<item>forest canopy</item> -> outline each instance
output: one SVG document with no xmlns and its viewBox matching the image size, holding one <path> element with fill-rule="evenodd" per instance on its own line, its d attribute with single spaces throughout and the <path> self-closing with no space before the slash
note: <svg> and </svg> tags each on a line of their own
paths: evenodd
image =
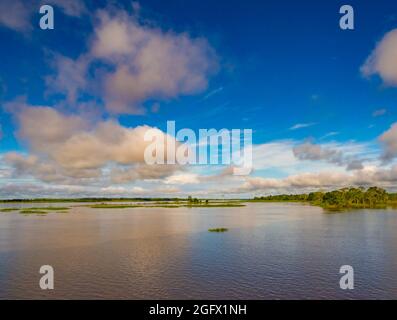
<svg viewBox="0 0 397 320">
<path fill-rule="evenodd" d="M 342 208 L 371 208 L 384 207 L 391 203 L 397 203 L 397 193 L 389 193 L 384 189 L 374 186 L 367 189 L 360 187 L 358 188 L 354 187 L 344 188 L 337 190 L 326 192 L 318 191 L 305 194 L 286 194 L 255 197 L 253 201 L 290 201 L 307 202 L 327 208 L 333 208 L 337 209 Z"/>
</svg>

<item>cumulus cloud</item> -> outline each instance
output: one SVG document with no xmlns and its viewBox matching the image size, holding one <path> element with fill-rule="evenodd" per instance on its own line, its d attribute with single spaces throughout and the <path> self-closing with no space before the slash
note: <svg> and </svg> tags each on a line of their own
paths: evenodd
<svg viewBox="0 0 397 320">
<path fill-rule="evenodd" d="M 164 182 L 165 184 L 169 184 L 173 185 L 173 184 L 177 185 L 194 184 L 198 184 L 200 181 L 198 175 L 193 173 L 184 173 L 180 174 L 177 174 L 167 177 Z"/>
<path fill-rule="evenodd" d="M 166 177 L 171 175 L 180 168 L 178 165 L 154 165 L 139 164 L 124 168 L 116 168 L 110 171 L 110 177 L 113 183 L 124 183 L 131 182 L 139 180 L 147 180 L 145 179 L 155 180 L 162 179 Z"/>
<path fill-rule="evenodd" d="M 30 107 L 24 104 L 19 104 L 12 103 L 7 104 L 7 108 L 12 111 L 17 119 L 19 127 L 18 136 L 27 143 L 35 150 L 42 152 L 50 152 L 60 144 L 65 142 L 72 136 L 77 133 L 89 128 L 89 125 L 87 121 L 80 117 L 75 115 L 64 115 L 53 108 L 44 106 L 34 107 Z"/>
<path fill-rule="evenodd" d="M 111 186 L 101 188 L 100 191 L 101 194 L 106 195 L 116 196 L 125 197 L 130 197 L 141 196 L 146 195 L 150 193 L 150 190 L 145 189 L 141 187 L 137 186 L 130 188 L 119 186 L 115 186 L 111 185 Z"/>
<path fill-rule="evenodd" d="M 115 120 L 102 121 L 92 126 L 84 119 L 75 115 L 65 115 L 54 109 L 49 107 L 26 107 L 17 114 L 20 127 L 18 136 L 27 142 L 32 148 L 34 152 L 44 153 L 63 167 L 81 169 L 97 168 L 102 166 L 106 163 L 112 161 L 122 164 L 127 164 L 144 161 L 144 150 L 150 143 L 144 140 L 145 133 L 152 128 L 147 126 L 139 126 L 135 128 L 127 128 L 120 126 Z M 159 130 L 158 135 L 163 133 Z"/>
<path fill-rule="evenodd" d="M 332 189 L 350 186 L 366 186 L 377 185 L 385 187 L 394 186 L 397 181 L 397 165 L 389 169 L 381 169 L 373 167 L 368 167 L 350 174 L 349 173 L 324 171 L 315 173 L 311 172 L 288 176 L 288 177 L 280 179 L 256 177 L 248 177 L 243 185 L 238 190 L 238 192 L 254 191 L 271 192 L 298 192 L 322 189 Z"/>
<path fill-rule="evenodd" d="M 126 167 L 129 169 L 119 169 L 121 172 L 111 171 L 112 178 L 120 182 L 139 179 L 153 179 L 169 175 L 176 170 L 176 166 L 161 165 L 157 166 L 147 166 L 144 161 L 144 151 L 151 142 L 144 139 L 145 133 L 151 130 L 166 143 L 167 139 L 173 139 L 158 129 L 143 125 L 133 128 L 124 127 L 114 120 L 100 121 L 93 124 L 78 115 L 65 115 L 52 108 L 43 106 L 35 107 L 13 103 L 14 109 L 7 105 L 8 109 L 16 110 L 15 116 L 17 120 L 19 128 L 17 135 L 28 147 L 30 151 L 30 155 L 23 155 L 16 153 L 9 153 L 4 156 L 4 160 L 15 169 L 15 173 L 19 175 L 28 174 L 47 182 L 71 178 L 93 178 L 102 176 L 102 171 L 107 167 L 113 165 Z"/>
<path fill-rule="evenodd" d="M 36 183 L 15 182 L 11 183 L 5 183 L 0 186 L 0 192 L 1 198 L 21 199 L 26 198 L 35 198 L 39 197 L 46 198 L 63 197 L 67 196 L 72 197 L 85 197 L 98 195 L 97 190 L 86 186 L 70 185 L 47 185 Z"/>
<path fill-rule="evenodd" d="M 113 7 L 93 13 L 93 33 L 89 35 L 85 53 L 73 58 L 51 53 L 52 65 L 54 73 L 46 76 L 46 94 L 61 93 L 66 97 L 53 106 L 31 106 L 22 98 L 5 104 L 4 109 L 12 114 L 17 125 L 16 135 L 26 152 L 9 152 L 1 157 L 0 164 L 6 167 L 5 172 L 13 178 L 32 179 L 39 183 L 63 185 L 83 185 L 88 188 L 94 186 L 97 193 L 102 188 L 111 188 L 113 184 L 127 184 L 138 181 L 161 180 L 169 193 L 178 190 L 172 185 L 196 183 L 195 175 L 185 174 L 179 165 L 147 165 L 144 161 L 144 151 L 151 142 L 144 139 L 145 133 L 154 129 L 163 140 L 174 139 L 157 129 L 144 125 L 133 128 L 123 127 L 117 120 L 108 117 L 123 113 L 142 113 L 147 106 L 155 113 L 159 110 L 159 100 L 168 100 L 183 95 L 195 94 L 207 90 L 209 78 L 218 70 L 218 57 L 206 39 L 162 29 L 151 22 L 139 18 L 139 5 L 134 3 L 134 16 Z M 20 0 L 0 2 L 0 24 L 19 32 L 25 32 L 31 29 L 32 15 L 39 11 L 39 0 L 24 3 Z M 49 0 L 47 4 L 54 5 L 68 16 L 79 17 L 88 13 L 83 1 Z M 104 105 L 108 112 L 103 112 Z"/>
<path fill-rule="evenodd" d="M 85 5 L 84 0 L 47 0 L 46 3 L 48 4 L 57 6 L 63 10 L 65 14 L 70 16 L 77 17 L 81 17 L 82 15 L 87 13 L 88 11 Z"/>
<path fill-rule="evenodd" d="M 27 31 L 31 29 L 30 18 L 31 13 L 33 8 L 31 3 L 27 3 L 21 0 L 5 0 L 0 2 L 0 25 L 1 25 L 19 32 Z"/>
<path fill-rule="evenodd" d="M 85 186 L 92 191 L 92 195 L 106 193 L 102 188 L 119 187 L 125 188 L 125 194 L 131 194 L 131 183 L 154 183 L 155 187 L 149 189 L 156 194 L 155 188 L 174 189 L 178 186 L 184 186 L 182 192 L 206 190 L 208 194 L 219 192 L 221 187 L 228 193 L 230 189 L 237 187 L 242 180 L 247 182 L 241 190 L 247 192 L 258 190 L 286 190 L 329 187 L 352 183 L 386 182 L 391 180 L 391 170 L 372 172 L 366 166 L 363 170 L 359 155 L 363 153 L 368 154 L 367 147 L 355 144 L 328 144 L 318 145 L 308 142 L 298 145 L 294 140 L 280 141 L 253 146 L 253 159 L 254 169 L 262 174 L 268 170 L 273 170 L 286 177 L 282 179 L 254 178 L 235 177 L 231 175 L 232 167 L 224 168 L 218 173 L 208 175 L 209 170 L 205 168 L 198 173 L 177 165 L 147 165 L 144 161 L 144 152 L 149 142 L 145 142 L 143 136 L 152 127 L 142 126 L 131 128 L 124 127 L 114 120 L 100 120 L 95 122 L 78 115 L 64 113 L 46 106 L 32 106 L 17 100 L 5 107 L 13 113 L 18 125 L 17 137 L 28 146 L 29 154 L 7 153 L 2 160 L 9 168 L 13 177 L 24 177 L 31 176 L 38 180 L 49 184 Z M 356 170 L 360 175 L 348 174 L 342 167 L 348 170 Z M 312 173 L 307 173 L 308 166 L 303 163 L 312 160 L 310 166 Z M 159 135 L 167 138 L 164 133 L 157 129 Z M 95 188 L 95 192 L 90 189 Z"/>
<path fill-rule="evenodd" d="M 386 34 L 383 38 L 377 45 L 362 67 L 361 68 L 362 75 L 369 76 L 377 74 L 381 77 L 385 84 L 393 86 L 397 86 L 397 59 L 396 61 L 397 53 L 397 29 L 394 29 Z"/>
<path fill-rule="evenodd" d="M 0 185 L 0 198 L 5 199 L 9 198 L 12 199 L 35 198 L 40 197 L 44 198 L 65 197 L 70 197 L 74 198 L 83 197 L 154 197 L 168 196 L 170 195 L 175 196 L 176 192 L 180 194 L 181 190 L 173 186 L 168 186 L 156 188 L 145 188 L 138 186 L 127 187 L 110 185 L 105 187 L 97 186 L 61 185 L 63 184 L 54 185 L 26 182 L 19 182 L 15 181 L 11 183 L 4 183 Z"/>
<path fill-rule="evenodd" d="M 293 152 L 296 158 L 300 160 L 306 160 L 317 161 L 322 160 L 341 166 L 347 166 L 347 170 L 358 170 L 363 169 L 363 165 L 361 160 L 350 157 L 345 156 L 343 152 L 340 150 L 329 148 L 310 142 L 306 142 L 302 144 L 294 147 Z"/>
<path fill-rule="evenodd" d="M 65 94 L 69 103 L 73 103 L 77 101 L 80 93 L 86 90 L 88 85 L 87 74 L 87 70 L 89 63 L 88 57 L 84 55 L 75 60 L 58 54 L 55 54 L 52 61 L 52 65 L 58 71 L 54 74 L 46 77 L 46 82 L 49 92 L 57 92 Z"/>
<path fill-rule="evenodd" d="M 397 123 L 394 123 L 390 128 L 390 129 L 385 132 L 380 136 L 379 140 L 382 144 L 384 147 L 384 151 L 382 157 L 381 157 L 383 161 L 387 162 L 391 160 L 395 157 L 397 156 Z"/>
<path fill-rule="evenodd" d="M 74 184 L 72 183 L 85 184 L 91 182 L 101 176 L 101 172 L 98 168 L 88 169 L 81 169 L 77 170 L 72 168 L 64 168 L 60 166 L 55 162 L 46 158 L 44 159 L 34 155 L 25 155 L 14 152 L 9 152 L 4 155 L 3 159 L 4 163 L 8 165 L 13 169 L 12 173 L 13 177 L 27 176 L 31 176 L 48 183 L 53 183 Z"/>
<path fill-rule="evenodd" d="M 348 162 L 347 165 L 346 169 L 349 171 L 354 170 L 360 170 L 364 168 L 363 164 L 361 160 L 352 160 Z"/>
<path fill-rule="evenodd" d="M 138 17 L 129 15 L 121 11 L 112 14 L 105 11 L 99 11 L 96 16 L 97 22 L 94 27 L 94 34 L 89 43 L 89 50 L 78 58 L 74 60 L 66 57 L 58 57 L 54 63 L 56 74 L 48 77 L 48 84 L 52 85 L 52 90 L 66 94 L 70 100 L 75 101 L 79 90 L 88 90 L 102 99 L 108 111 L 115 114 L 127 113 L 134 114 L 144 113 L 143 103 L 149 99 L 171 99 L 183 95 L 195 94 L 204 91 L 208 85 L 208 78 L 218 70 L 218 60 L 214 50 L 204 38 L 194 38 L 186 33 L 176 33 L 172 31 L 166 31 L 148 24 L 141 23 Z M 102 68 L 97 68 L 93 80 L 99 83 L 93 88 L 87 88 L 86 84 L 87 70 L 90 66 L 96 66 L 99 61 Z"/>
<path fill-rule="evenodd" d="M 28 153 L 11 152 L 0 158 L 0 178 L 31 176 L 40 181 L 36 185 L 2 184 L 0 190 L 6 194 L 26 194 L 54 195 L 63 193 L 80 195 L 119 194 L 123 195 L 189 192 L 200 187 L 203 195 L 212 192 L 208 186 L 213 185 L 217 193 L 221 187 L 232 188 L 235 182 L 245 181 L 239 192 L 251 191 L 286 190 L 292 191 L 322 188 L 332 188 L 350 185 L 366 185 L 377 184 L 385 186 L 397 183 L 397 166 L 386 169 L 366 166 L 369 161 L 346 149 L 352 146 L 346 142 L 344 149 L 337 145 L 328 144 L 318 145 L 308 142 L 297 145 L 297 141 L 279 141 L 253 146 L 254 168 L 262 177 L 269 173 L 286 178 L 243 177 L 237 178 L 231 175 L 233 167 L 229 167 L 217 174 L 209 175 L 204 169 L 201 174 L 189 172 L 177 165 L 146 165 L 143 158 L 144 152 L 149 142 L 144 141 L 143 136 L 151 127 L 143 125 L 133 128 L 124 127 L 115 119 L 100 120 L 60 111 L 47 106 L 30 106 L 20 101 L 15 101 L 5 107 L 14 114 L 18 124 L 17 136 L 27 147 Z M 56 72 L 45 79 L 50 92 L 63 93 L 66 97 L 65 105 L 74 106 L 73 112 L 81 112 L 81 97 L 93 96 L 93 101 L 105 106 L 112 115 L 126 113 L 142 113 L 148 106 L 155 113 L 159 108 L 158 100 L 168 100 L 180 96 L 204 92 L 207 88 L 209 79 L 218 69 L 218 59 L 214 50 L 205 39 L 156 27 L 153 23 L 143 22 L 136 13 L 133 17 L 122 11 L 96 12 L 92 31 L 86 51 L 76 58 L 53 55 L 53 67 Z M 385 35 L 361 69 L 365 75 L 379 74 L 386 84 L 397 85 L 396 47 L 397 29 Z M 22 32 L 31 29 L 31 1 L 22 8 L 22 0 L 0 2 L 0 9 L 6 3 L 21 9 L 7 15 L 8 10 L 0 10 L 0 22 L 4 26 Z M 379 138 L 384 147 L 383 161 L 389 161 L 397 155 L 397 123 Z M 66 15 L 79 16 L 87 12 L 83 1 L 66 1 L 54 0 L 47 3 L 57 5 Z M 312 126 L 317 123 L 296 123 L 289 130 L 297 130 Z M 208 93 L 203 99 L 208 99 L 222 91 L 222 86 Z M 374 111 L 374 117 L 386 114 L 386 108 Z M 131 186 L 130 183 L 142 183 L 145 187 Z M 323 137 L 334 136 L 337 132 L 332 132 Z M 155 186 L 146 189 L 148 183 Z"/>
<path fill-rule="evenodd" d="M 169 100 L 180 96 L 200 93 L 207 89 L 209 78 L 218 71 L 219 65 L 215 51 L 205 38 L 192 36 L 183 32 L 177 33 L 171 30 L 164 30 L 147 20 L 143 21 L 138 15 L 139 5 L 134 2 L 135 14 L 131 15 L 125 11 L 113 9 L 99 10 L 93 14 L 93 33 L 88 37 L 87 50 L 76 58 L 53 54 L 52 59 L 53 74 L 46 75 L 47 93 L 61 93 L 65 95 L 71 108 L 77 106 L 76 102 L 89 96 L 95 101 L 100 102 L 97 106 L 104 105 L 107 110 L 114 114 L 140 114 L 146 111 L 145 103 L 150 99 L 153 112 L 158 110 L 158 100 Z M 18 31 L 25 31 L 31 28 L 31 16 L 40 6 L 40 2 L 36 0 L 26 3 L 20 0 L 5 0 L 0 3 L 0 24 Z M 82 0 L 48 0 L 48 4 L 56 6 L 69 16 L 79 17 L 88 12 Z"/>
<path fill-rule="evenodd" d="M 335 163 L 340 163 L 342 158 L 342 153 L 339 151 L 327 148 L 323 148 L 322 146 L 314 144 L 310 142 L 305 143 L 300 145 L 293 148 L 294 155 L 301 160 L 328 160 Z"/>
<path fill-rule="evenodd" d="M 134 111 L 144 101 L 149 98 L 167 99 L 182 95 L 197 93 L 206 89 L 208 82 L 208 76 L 213 73 L 217 66 L 214 52 L 205 39 L 201 38 L 192 38 L 187 34 L 177 34 L 170 31 L 165 32 L 160 29 L 142 25 L 133 17 L 120 13 L 116 16 L 112 17 L 103 11 L 99 16 L 100 22 L 95 31 L 95 38 L 92 48 L 92 54 L 97 58 L 103 59 L 108 62 L 114 67 L 114 71 L 106 75 L 104 81 L 106 106 L 112 111 L 119 113 Z"/>
</svg>

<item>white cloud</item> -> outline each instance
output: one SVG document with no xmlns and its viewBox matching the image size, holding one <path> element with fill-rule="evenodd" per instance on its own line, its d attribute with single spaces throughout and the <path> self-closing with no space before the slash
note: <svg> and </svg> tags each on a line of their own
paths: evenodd
<svg viewBox="0 0 397 320">
<path fill-rule="evenodd" d="M 382 156 L 382 160 L 386 161 L 390 161 L 392 159 L 397 156 L 397 123 L 394 123 L 390 128 L 390 129 L 385 132 L 381 135 L 379 139 L 381 143 L 382 143 L 384 147 L 384 151 Z"/>
<path fill-rule="evenodd" d="M 342 151 L 335 148 L 327 147 L 318 144 L 314 144 L 311 142 L 306 142 L 293 148 L 293 152 L 296 158 L 300 160 L 304 160 L 317 161 L 321 160 L 341 166 L 346 166 L 348 170 L 356 170 L 363 169 L 363 165 L 361 160 L 356 157 L 352 156 L 346 156 Z"/>
<path fill-rule="evenodd" d="M 310 127 L 314 125 L 316 125 L 316 123 L 299 123 L 294 125 L 289 128 L 290 130 L 294 130 Z"/>
<path fill-rule="evenodd" d="M 397 53 L 397 29 L 394 29 L 386 34 L 383 38 L 377 45 L 362 67 L 361 66 L 361 71 L 365 76 L 369 76 L 377 74 L 381 77 L 385 84 L 393 86 L 397 86 L 397 59 L 396 61 Z"/>
<path fill-rule="evenodd" d="M 89 43 L 89 50 L 75 60 L 64 57 L 57 57 L 55 64 L 56 74 L 48 78 L 47 84 L 52 84 L 52 90 L 64 93 L 71 100 L 76 100 L 79 91 L 86 90 L 102 99 L 108 111 L 115 114 L 125 113 L 138 114 L 145 112 L 143 105 L 148 99 L 167 100 L 183 95 L 197 94 L 207 89 L 209 77 L 218 71 L 218 60 L 214 50 L 204 38 L 194 38 L 186 33 L 176 33 L 172 31 L 165 31 L 148 24 L 141 23 L 136 16 L 131 16 L 121 11 L 111 14 L 105 11 L 98 11 L 97 16 L 98 23 L 94 25 L 94 34 Z M 86 85 L 87 69 L 91 66 L 95 67 L 98 60 L 107 67 L 96 68 L 92 80 L 97 83 L 89 88 Z"/>
<path fill-rule="evenodd" d="M 193 184 L 197 184 L 200 182 L 199 178 L 197 174 L 187 173 L 183 173 L 181 174 L 177 174 L 167 177 L 164 182 L 165 184 L 178 185 Z"/>
<path fill-rule="evenodd" d="M 82 56 L 75 60 L 61 55 L 54 55 L 52 63 L 53 67 L 57 70 L 57 73 L 46 77 L 46 82 L 49 92 L 59 92 L 65 94 L 69 103 L 72 103 L 76 102 L 80 93 L 88 89 L 87 70 L 89 63 L 87 56 Z"/>
<path fill-rule="evenodd" d="M 85 5 L 84 0 L 47 0 L 46 3 L 57 6 L 63 10 L 65 14 L 70 16 L 77 17 L 81 17 L 82 15 L 87 13 L 88 11 Z"/>
<path fill-rule="evenodd" d="M 5 183 L 0 186 L 0 192 L 1 198 L 11 198 L 15 199 L 24 198 L 33 198 L 40 197 L 44 198 L 65 197 L 65 196 L 72 197 L 82 197 L 89 196 L 98 195 L 98 190 L 93 190 L 92 188 L 85 186 L 63 185 L 60 184 L 55 186 L 53 185 L 44 185 L 39 183 L 19 182 L 15 181 L 12 183 Z"/>
<path fill-rule="evenodd" d="M 381 169 L 374 167 L 367 167 L 361 170 L 355 171 L 351 174 L 340 172 L 325 171 L 317 172 L 310 172 L 293 175 L 280 179 L 273 179 L 258 177 L 250 177 L 246 178 L 246 182 L 238 189 L 238 192 L 255 191 L 260 191 L 269 193 L 292 192 L 305 192 L 313 190 L 323 189 L 327 190 L 349 186 L 366 186 L 377 185 L 385 187 L 395 187 L 397 180 L 397 165 L 389 169 Z"/>
<path fill-rule="evenodd" d="M 389 175 L 395 171 L 376 169 L 376 160 L 369 156 L 373 151 L 369 145 L 353 143 L 329 143 L 318 145 L 291 140 L 273 142 L 253 146 L 253 164 L 257 177 L 236 177 L 231 175 L 232 169 L 219 166 L 220 172 L 204 168 L 183 167 L 176 165 L 146 165 L 143 158 L 143 152 L 146 147 L 143 137 L 144 132 L 151 127 L 143 126 L 132 128 L 127 128 L 112 120 L 92 122 L 80 116 L 66 114 L 49 107 L 33 107 L 17 101 L 6 106 L 8 110 L 14 111 L 19 127 L 18 136 L 29 148 L 29 154 L 9 153 L 4 156 L 2 162 L 6 171 L 11 173 L 13 179 L 20 177 L 24 179 L 30 177 L 48 184 L 85 186 L 88 194 L 92 195 L 105 193 L 130 195 L 134 193 L 129 183 L 141 183 L 150 185 L 148 194 L 155 195 L 171 193 L 205 195 L 231 193 L 236 190 L 245 194 L 261 190 L 280 192 L 286 190 L 291 192 L 313 188 L 329 188 L 342 186 L 348 184 L 378 182 L 388 186 L 396 182 Z M 360 174 L 350 174 L 345 171 L 347 166 L 354 168 Z M 392 134 L 382 136 L 385 142 L 396 135 Z M 363 170 L 361 160 L 364 154 L 366 166 Z M 266 178 L 269 173 L 280 178 Z M 245 181 L 245 185 L 239 189 L 241 181 Z M 176 186 L 183 186 L 183 190 L 179 190 Z M 47 193 L 51 187 L 46 186 Z"/>
<path fill-rule="evenodd" d="M 48 183 L 77 184 L 86 184 L 89 182 L 93 182 L 101 176 L 101 171 L 99 168 L 83 169 L 64 168 L 60 166 L 55 162 L 48 159 L 43 159 L 33 155 L 25 155 L 14 152 L 9 152 L 4 155 L 3 158 L 4 163 L 8 165 L 12 168 L 12 174 L 13 178 L 20 177 L 32 176 L 40 180 Z"/>
<path fill-rule="evenodd" d="M 349 170 L 360 169 L 360 163 L 365 161 L 370 162 L 376 161 L 376 155 L 371 144 L 349 142 L 343 143 L 332 143 L 314 144 L 310 142 L 306 142 L 291 140 L 282 140 L 253 146 L 253 165 L 254 171 L 272 169 L 284 174 L 289 174 L 300 173 L 310 168 L 313 171 L 317 171 L 331 168 L 336 171 L 343 171 L 343 167 L 349 167 Z"/>
<path fill-rule="evenodd" d="M 115 186 L 111 185 L 111 186 L 104 187 L 100 189 L 100 193 L 105 196 L 111 196 L 130 197 L 141 196 L 149 193 L 150 191 L 138 186 L 135 186 L 131 188 L 120 186 Z"/>
<path fill-rule="evenodd" d="M 156 165 L 136 164 L 138 165 L 133 165 L 126 168 L 120 168 L 118 167 L 111 170 L 110 175 L 111 180 L 115 183 L 126 183 L 139 180 L 147 180 L 145 179 L 155 180 L 162 179 L 166 177 L 171 175 L 180 168 L 178 165 Z"/>
<path fill-rule="evenodd" d="M 172 186 L 168 185 L 168 186 L 158 188 L 153 191 L 160 193 L 158 194 L 170 194 L 174 195 L 178 193 L 179 193 L 180 195 L 181 191 L 179 188 Z"/>
<path fill-rule="evenodd" d="M 204 96 L 202 100 L 206 100 L 215 95 L 223 91 L 224 88 L 222 87 L 220 87 L 211 91 L 207 94 Z"/>
<path fill-rule="evenodd" d="M 5 168 L 0 168 L 0 178 L 4 179 L 10 177 L 11 175 L 11 171 L 9 169 Z"/>
<path fill-rule="evenodd" d="M 294 156 L 292 150 L 294 145 L 294 141 L 285 140 L 287 141 L 276 141 L 258 145 L 253 145 L 253 164 L 254 170 L 265 169 L 273 168 L 286 169 L 296 166 L 298 164 L 298 160 Z"/>
<path fill-rule="evenodd" d="M 165 99 L 172 98 L 182 95 L 197 93 L 206 89 L 209 75 L 213 74 L 217 67 L 216 57 L 214 52 L 205 39 L 201 38 L 191 38 L 187 33 L 177 34 L 170 31 L 166 32 L 159 29 L 139 24 L 135 18 L 121 13 L 115 16 L 110 16 L 104 12 L 99 15 L 100 23 L 95 30 L 95 38 L 92 48 L 93 55 L 108 62 L 114 67 L 115 71 L 106 75 L 104 80 L 105 92 L 105 99 L 108 109 L 116 113 L 133 112 L 139 108 L 142 102 L 149 98 Z"/>
<path fill-rule="evenodd" d="M 294 155 L 301 160 L 328 160 L 335 163 L 340 163 L 343 155 L 340 151 L 328 148 L 325 148 L 320 145 L 313 144 L 312 142 L 306 142 L 293 148 Z"/>
<path fill-rule="evenodd" d="M 117 186 L 107 186 L 109 187 L 104 187 L 99 190 L 103 193 L 114 195 L 115 194 L 123 194 L 127 192 L 127 189 L 125 187 Z"/>
<path fill-rule="evenodd" d="M 33 8 L 31 3 L 27 3 L 21 0 L 2 0 L 0 3 L 0 25 L 1 25 L 19 32 L 23 32 L 27 31 L 31 29 L 30 18 L 31 13 Z"/>
<path fill-rule="evenodd" d="M 384 108 L 380 109 L 378 109 L 373 112 L 372 115 L 373 117 L 377 117 L 385 115 L 387 112 L 388 111 Z"/>
<path fill-rule="evenodd" d="M 161 131 L 144 125 L 133 128 L 124 127 L 114 120 L 100 121 L 92 124 L 78 115 L 65 115 L 50 107 L 34 107 L 16 102 L 7 105 L 7 108 L 13 110 L 19 126 L 18 136 L 29 148 L 31 154 L 25 155 L 14 153 L 8 153 L 4 158 L 6 162 L 14 168 L 17 175 L 32 175 L 46 182 L 65 180 L 69 178 L 100 178 L 103 174 L 103 170 L 112 164 L 121 167 L 110 172 L 115 181 L 126 181 L 140 179 L 154 179 L 170 175 L 176 170 L 177 166 L 169 166 L 165 165 L 151 166 L 146 165 L 144 161 L 144 151 L 151 142 L 144 139 L 145 133 L 149 130 L 156 130 L 165 143 L 167 139 L 173 139 Z"/>
<path fill-rule="evenodd" d="M 333 132 L 329 132 L 322 136 L 320 139 L 323 139 L 338 135 L 340 134 L 340 133 L 336 131 L 331 131 Z"/>
</svg>

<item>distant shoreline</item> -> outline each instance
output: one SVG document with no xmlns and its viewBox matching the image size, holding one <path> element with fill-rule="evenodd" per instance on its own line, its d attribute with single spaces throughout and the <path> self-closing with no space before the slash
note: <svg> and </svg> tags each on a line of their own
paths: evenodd
<svg viewBox="0 0 397 320">
<path fill-rule="evenodd" d="M 171 208 L 186 207 L 190 208 L 197 207 L 240 207 L 249 202 L 269 202 L 278 203 L 289 202 L 304 203 L 320 207 L 327 210 L 333 211 L 337 211 L 349 209 L 384 209 L 390 207 L 397 207 L 397 193 L 388 193 L 385 189 L 374 186 L 367 189 L 362 188 L 350 187 L 327 192 L 319 191 L 303 194 L 284 194 L 256 197 L 252 199 L 201 199 L 189 197 L 185 198 L 118 198 L 113 197 L 57 198 L 12 199 L 6 199 L 0 200 L 0 203 L 60 203 L 64 202 L 69 203 L 100 203 L 100 204 L 86 206 L 97 209 L 116 208 L 151 207 L 158 207 Z M 120 205 L 108 203 L 116 203 L 118 202 L 146 202 L 147 204 Z"/>
<path fill-rule="evenodd" d="M 167 201 L 167 202 L 174 201 L 185 202 L 190 200 L 183 198 L 112 198 L 108 198 L 103 198 L 44 198 L 22 199 L 0 199 L 0 203 L 28 203 L 32 202 L 40 203 L 63 202 L 85 202 L 89 203 L 100 202 L 144 202 Z M 206 200 L 214 202 L 214 201 L 221 202 L 236 202 L 249 201 L 252 199 L 231 199 L 209 198 L 202 198 L 197 200 L 205 203 Z"/>
</svg>

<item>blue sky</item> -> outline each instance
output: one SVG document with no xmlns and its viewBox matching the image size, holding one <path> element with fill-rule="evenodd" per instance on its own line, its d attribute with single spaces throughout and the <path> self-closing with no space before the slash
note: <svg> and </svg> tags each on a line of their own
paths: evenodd
<svg viewBox="0 0 397 320">
<path fill-rule="evenodd" d="M 391 1 L 348 1 L 355 11 L 355 30 L 340 30 L 339 25 L 341 1 L 153 1 L 49 1 L 55 8 L 55 30 L 42 30 L 38 27 L 40 2 L 32 0 L 25 5 L 20 1 L 0 0 L 0 38 L 3 44 L 0 53 L 0 157 L 1 197 L 34 196 L 43 192 L 49 195 L 71 195 L 76 192 L 97 195 L 110 190 L 118 195 L 185 195 L 189 193 L 205 196 L 249 196 L 259 193 L 297 192 L 320 188 L 340 187 L 346 183 L 363 185 L 378 184 L 394 191 L 394 178 L 397 132 L 392 125 L 396 122 L 397 76 L 396 35 L 392 33 L 397 27 L 397 5 Z M 82 165 L 80 145 L 70 149 L 74 156 L 66 161 L 56 150 L 61 147 L 52 140 L 62 136 L 62 144 L 82 140 L 76 133 L 92 134 L 98 140 L 98 127 L 110 121 L 117 123 L 118 129 L 132 129 L 144 125 L 165 130 L 167 120 L 175 120 L 178 128 L 190 128 L 197 132 L 200 128 L 249 128 L 253 130 L 255 169 L 250 177 L 224 177 L 221 167 L 195 167 L 172 169 L 153 178 L 137 173 L 138 158 L 125 161 L 106 152 L 102 162 Z M 51 128 L 51 123 L 39 123 L 59 116 L 59 124 L 66 124 L 61 133 Z M 133 178 L 120 180 L 107 173 L 126 169 Z M 42 107 L 54 109 L 57 114 L 44 116 Z M 147 61 L 151 64 L 147 72 L 131 72 L 144 66 Z M 149 45 L 132 47 L 143 39 L 147 39 Z M 354 161 L 361 164 L 353 171 L 349 165 Z M 31 116 L 38 117 L 34 125 L 26 119 Z M 44 169 L 38 167 L 38 163 L 49 165 Z M 124 144 L 113 137 L 115 144 Z M 375 59 L 367 62 L 372 53 Z M 44 172 L 51 171 L 51 179 Z"/>
</svg>

